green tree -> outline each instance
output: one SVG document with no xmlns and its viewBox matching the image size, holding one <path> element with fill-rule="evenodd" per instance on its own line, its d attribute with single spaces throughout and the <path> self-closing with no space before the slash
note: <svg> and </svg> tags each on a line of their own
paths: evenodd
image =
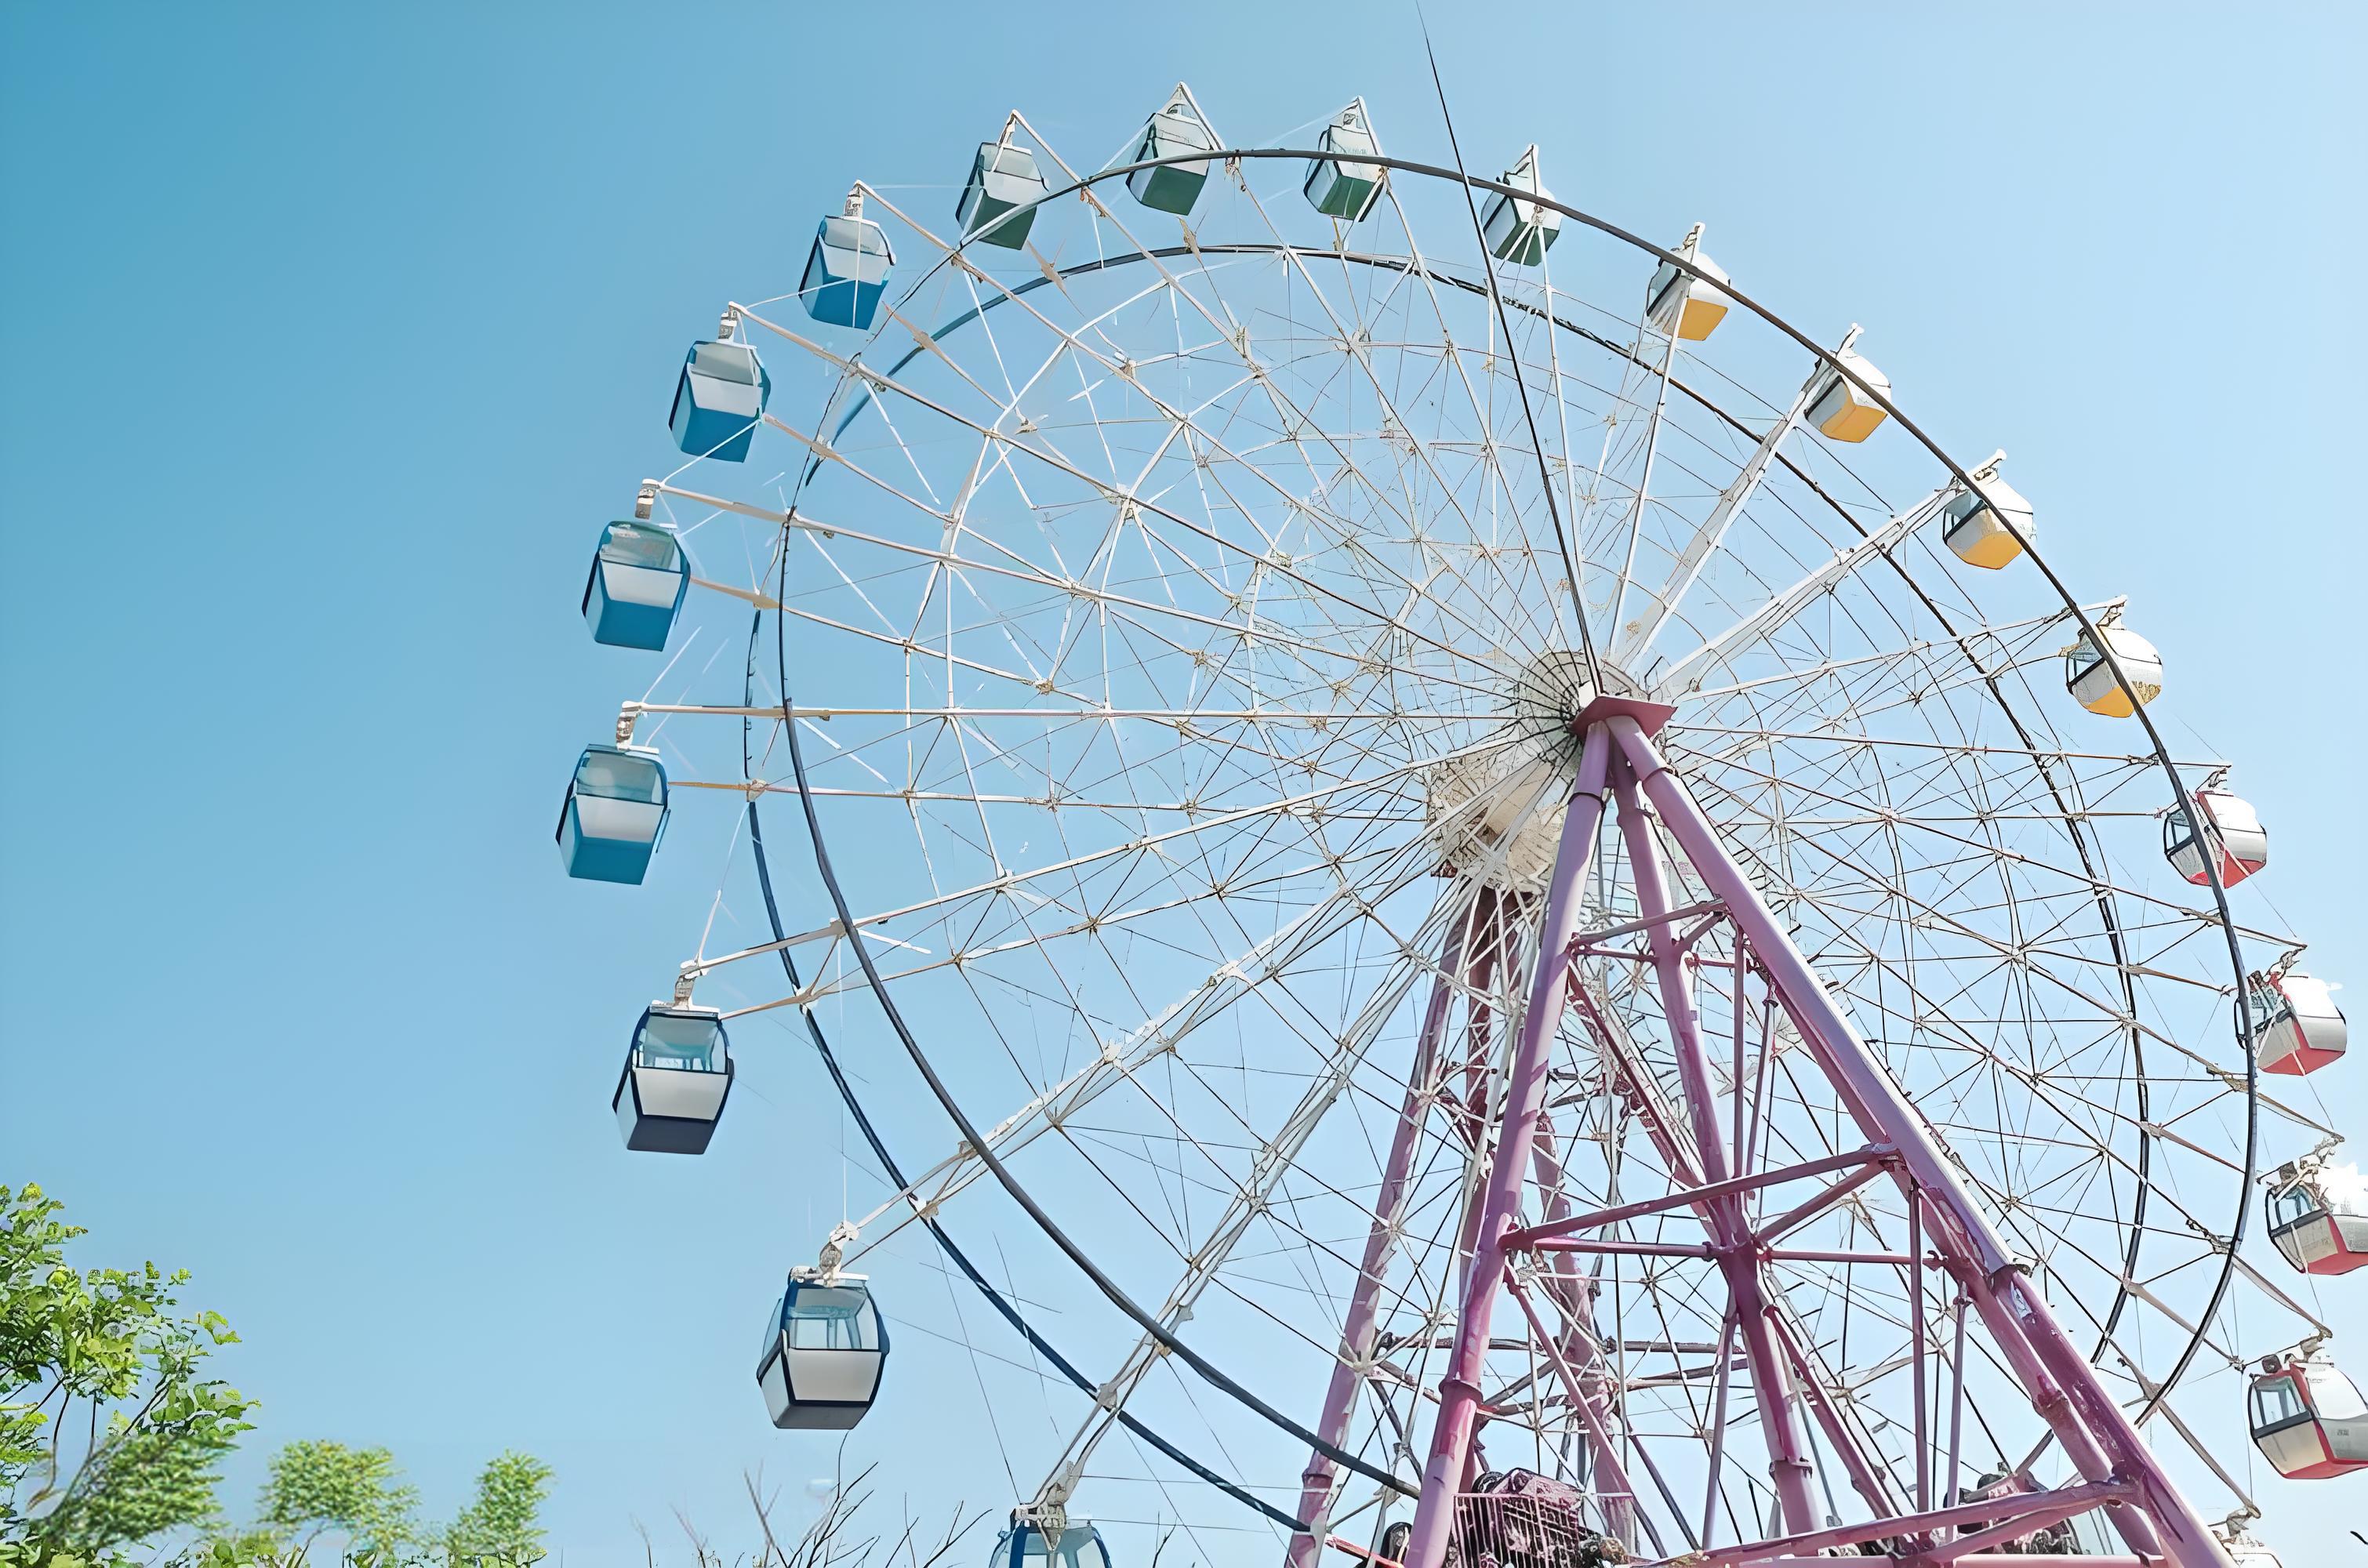
<svg viewBox="0 0 2368 1568">
<path fill-rule="evenodd" d="M 525 1565 L 545 1557 L 538 1515 L 554 1472 L 550 1466 L 529 1455 L 507 1450 L 489 1462 L 478 1478 L 476 1496 L 443 1533 L 443 1551 L 449 1562 L 456 1565 L 483 1562 Z"/>
<path fill-rule="evenodd" d="M 351 1448 L 330 1439 L 287 1443 L 270 1460 L 256 1525 L 245 1532 L 215 1534 L 183 1568 L 308 1568 L 324 1540 L 338 1543 L 337 1560 L 362 1568 L 467 1568 L 488 1564 L 528 1565 L 544 1557 L 539 1515 L 553 1472 L 545 1463 L 523 1453 L 505 1452 L 488 1463 L 478 1478 L 474 1498 L 448 1526 L 424 1525 L 417 1520 L 417 1490 L 404 1482 L 393 1455 L 384 1448 Z"/>
<path fill-rule="evenodd" d="M 347 1558 L 364 1564 L 388 1564 L 412 1560 L 424 1541 L 415 1521 L 416 1489 L 402 1483 L 393 1457 L 383 1448 L 354 1449 L 332 1440 L 305 1440 L 285 1444 L 271 1459 L 260 1502 L 260 1529 L 279 1542 L 279 1560 L 290 1565 L 305 1562 L 316 1540 L 326 1532 L 344 1536 Z"/>
<path fill-rule="evenodd" d="M 209 1354 L 237 1338 L 219 1314 L 176 1311 L 187 1271 L 74 1269 L 64 1263 L 65 1244 L 85 1233 L 57 1219 L 62 1204 L 30 1183 L 17 1189 L 0 1185 L 0 1568 L 126 1562 L 125 1550 L 177 1529 L 211 1525 L 219 1517 L 214 1497 L 221 1460 L 246 1429 L 253 1404 L 227 1383 L 203 1375 Z"/>
</svg>

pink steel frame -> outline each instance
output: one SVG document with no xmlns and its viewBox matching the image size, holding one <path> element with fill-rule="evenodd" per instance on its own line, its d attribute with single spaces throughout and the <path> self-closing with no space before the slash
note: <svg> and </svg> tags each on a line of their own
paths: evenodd
<svg viewBox="0 0 2368 1568">
<path fill-rule="evenodd" d="M 1639 1211 L 1690 1207 L 1704 1221 L 1709 1244 L 1660 1249 L 1715 1259 L 1730 1290 L 1725 1331 L 1740 1347 L 1758 1402 L 1783 1532 L 1773 1540 L 1710 1549 L 1683 1560 L 1708 1568 L 1814 1561 L 1819 1549 L 1879 1539 L 1903 1540 L 1917 1568 L 1983 1562 L 2008 1535 L 2101 1507 L 2134 1556 L 2085 1562 L 2162 1561 L 2180 1568 L 2227 1568 L 2227 1557 L 2040 1298 L 1887 1070 L 1861 1040 L 1650 740 L 1668 710 L 1604 698 L 1572 722 L 1585 739 L 1545 902 L 1526 1009 L 1497 1108 L 1497 1141 L 1464 1231 L 1468 1250 L 1458 1329 L 1437 1391 L 1439 1406 L 1404 1568 L 1441 1568 L 1474 1460 L 1482 1378 L 1498 1295 L 1508 1288 L 1561 1377 L 1587 1432 L 1598 1488 L 1611 1496 L 1637 1496 L 1621 1463 L 1601 1350 L 1586 1324 L 1586 1281 L 1557 1267 L 1539 1281 L 1566 1326 L 1555 1336 L 1508 1270 L 1511 1255 L 1527 1249 L 1557 1262 L 1574 1252 L 1650 1250 L 1577 1234 Z M 1910 1210 L 1910 1253 L 1880 1258 L 1907 1267 L 1920 1294 L 1924 1266 L 1946 1272 L 2081 1480 L 2012 1499 L 2013 1529 L 2000 1503 L 1934 1505 L 1921 1463 L 1913 1499 L 1902 1499 L 1881 1455 L 1826 1393 L 1793 1324 L 1765 1291 L 1761 1263 L 1778 1252 L 1775 1238 L 1858 1185 L 1885 1174 L 1900 1187 Z M 1673 1198 L 1574 1217 L 1558 1202 L 1532 1230 L 1517 1228 L 1527 1171 L 1551 1185 L 1558 1165 L 1543 1115 L 1554 1041 L 1568 1006 L 1608 1033 L 1571 979 L 1583 884 L 1603 823 L 1614 797 L 1640 916 L 1616 934 L 1645 937 L 1684 1094 L 1684 1119 L 1648 1104 L 1655 1093 L 1626 1066 L 1647 1131 L 1687 1190 Z M 1738 1103 L 1732 1161 L 1685 966 L 1699 907 L 1674 908 L 1663 863 L 1663 840 L 1672 842 L 1736 932 L 1737 1015 L 1746 971 L 1760 976 L 1868 1145 L 1857 1153 L 1752 1177 Z M 1335 1445 L 1345 1440 L 1369 1357 L 1406 1174 L 1429 1109 L 1463 937 L 1455 937 L 1433 991 L 1318 1432 Z M 1820 1528 L 1800 1421 L 1805 1406 L 1874 1517 L 1871 1524 Z M 1320 1453 L 1305 1469 L 1300 1515 L 1312 1529 L 1291 1540 L 1290 1568 L 1310 1568 L 1321 1551 L 1337 1471 Z M 1754 1231 L 1742 1196 L 1762 1185 L 1842 1171 L 1818 1196 Z M 1975 1519 L 1990 1525 L 1959 1536 L 1956 1526 Z M 1713 1435 L 1713 1474 L 1725 1433 Z M 1494 959 L 1495 933 L 1474 966 Z"/>
</svg>

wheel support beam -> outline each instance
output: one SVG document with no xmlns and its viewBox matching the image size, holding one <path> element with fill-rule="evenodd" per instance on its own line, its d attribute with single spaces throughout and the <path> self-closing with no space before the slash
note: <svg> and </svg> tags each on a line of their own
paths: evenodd
<svg viewBox="0 0 2368 1568">
<path fill-rule="evenodd" d="M 1570 1233 L 1616 1221 L 1635 1205 L 1517 1228 L 1556 1036 L 1572 992 L 1579 890 L 1602 827 L 1607 794 L 1613 797 L 1686 1105 L 1681 1120 L 1656 1131 L 1688 1157 L 1670 1164 L 1696 1190 L 1679 1198 L 1701 1213 L 1730 1293 L 1728 1318 L 1753 1379 L 1786 1536 L 1691 1558 L 1708 1566 L 1806 1560 L 1823 1546 L 1903 1537 L 1909 1562 L 1934 1566 L 1987 1556 L 2000 1521 L 2000 1503 L 1958 1505 L 1925 1512 L 1880 1517 L 1873 1525 L 1818 1527 L 1793 1380 L 1805 1369 L 1760 1276 L 1770 1248 L 1749 1225 L 1742 1197 L 1785 1173 L 1748 1182 L 1729 1173 L 1730 1159 L 1661 855 L 1665 834 L 1723 912 L 1868 1147 L 1818 1165 L 1826 1171 L 1861 1167 L 1811 1202 L 1818 1205 L 1883 1171 L 1916 1209 L 1922 1245 L 1970 1303 L 2022 1392 L 2078 1475 L 2069 1485 L 2007 1505 L 2029 1528 L 2100 1507 L 2136 1557 L 2185 1568 L 2226 1568 L 2226 1556 L 2048 1309 L 1888 1070 L 1861 1039 L 1634 718 L 1608 702 L 1588 713 L 1578 778 L 1566 809 L 1528 997 L 1500 1099 L 1502 1118 L 1482 1199 L 1454 1347 L 1443 1377 L 1417 1510 L 1403 1568 L 1441 1568 L 1452 1536 L 1479 1421 L 1479 1386 L 1511 1252 L 1588 1246 Z M 1866 1459 L 1846 1442 L 1842 1462 L 1864 1490 Z M 1936 1537 L 1975 1519 L 1990 1527 L 1954 1541 Z M 1926 1256 L 1893 1259 L 1920 1275 Z M 1798 1210 L 1770 1229 L 1788 1229 Z M 1807 1405 L 1825 1416 L 1813 1389 Z"/>
</svg>

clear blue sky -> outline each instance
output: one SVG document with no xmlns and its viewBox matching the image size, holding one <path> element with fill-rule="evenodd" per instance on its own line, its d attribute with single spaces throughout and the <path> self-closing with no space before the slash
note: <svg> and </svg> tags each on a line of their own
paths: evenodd
<svg viewBox="0 0 2368 1568">
<path fill-rule="evenodd" d="M 87 1260 L 184 1263 L 247 1338 L 229 1365 L 266 1410 L 230 1499 L 244 1507 L 267 1444 L 307 1435 L 393 1445 L 440 1509 L 494 1449 L 524 1446 L 559 1464 L 553 1542 L 586 1562 L 624 1562 L 629 1515 L 664 1532 L 677 1506 L 734 1541 L 745 1466 L 795 1483 L 827 1469 L 825 1449 L 769 1433 L 746 1383 L 760 1305 L 785 1258 L 812 1250 L 803 1194 L 752 1153 L 655 1175 L 619 1151 L 604 1103 L 623 1025 L 684 949 L 712 887 L 686 876 L 625 899 L 560 876 L 549 835 L 564 769 L 632 678 L 589 646 L 575 610 L 592 533 L 667 452 L 662 417 L 683 345 L 753 279 L 784 279 L 849 179 L 946 185 L 1014 104 L 1064 144 L 1114 146 L 1182 75 L 1235 139 L 1258 142 L 1365 94 L 1395 152 L 1442 147 L 1409 6 L 66 6 L 0 9 L 0 492 L 13 557 L 0 651 L 8 702 L 0 818 L 0 1179 L 45 1182 L 97 1236 Z M 2267 897 L 2314 945 L 2313 969 L 2368 994 L 2358 452 L 2363 415 L 2362 8 L 1927 6 L 1907 8 L 1495 6 L 1484 29 L 1439 6 L 1440 51 L 1466 150 L 1484 162 L 1538 140 L 1559 197 L 1664 240 L 1706 220 L 1712 251 L 1758 296 L 1828 339 L 1853 319 L 1918 420 L 1963 455 L 2008 447 L 2057 567 L 2087 595 L 2125 593 L 2171 664 L 2165 730 L 2236 758 L 2276 838 Z M 2336 1521 L 2368 1517 L 2368 1485 L 2273 1492 L 2288 1564 L 2351 1559 Z M 2368 1125 L 2368 1065 L 2354 1060 L 2327 1091 L 2351 1126 Z M 859 1437 L 882 1449 L 936 1413 L 883 1409 Z M 804 1071 L 755 1085 L 796 1113 L 820 1082 Z M 2368 1368 L 2368 1283 L 2337 1311 Z"/>
</svg>

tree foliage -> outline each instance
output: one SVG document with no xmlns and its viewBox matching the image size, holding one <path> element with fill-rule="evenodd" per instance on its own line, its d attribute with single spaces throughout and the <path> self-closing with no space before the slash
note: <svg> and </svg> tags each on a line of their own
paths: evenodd
<svg viewBox="0 0 2368 1568">
<path fill-rule="evenodd" d="M 186 1272 L 69 1268 L 64 1248 L 85 1232 L 60 1220 L 61 1204 L 32 1185 L 0 1188 L 0 1568 L 129 1568 L 135 1547 L 185 1568 L 306 1568 L 323 1541 L 353 1568 L 523 1568 L 545 1556 L 539 1517 L 553 1471 L 525 1453 L 505 1452 L 484 1466 L 471 1502 L 446 1526 L 420 1522 L 417 1497 L 388 1449 L 321 1439 L 288 1443 L 271 1458 L 253 1525 L 229 1528 L 215 1501 L 222 1460 L 249 1426 L 253 1403 L 204 1370 L 209 1354 L 237 1338 L 217 1313 L 178 1310 Z"/>
<path fill-rule="evenodd" d="M 452 1564 L 490 1562 L 510 1564 L 529 1564 L 545 1556 L 538 1515 L 554 1472 L 550 1466 L 526 1454 L 507 1450 L 489 1462 L 478 1478 L 475 1497 L 443 1533 L 444 1554 Z"/>
<path fill-rule="evenodd" d="M 404 1482 L 393 1455 L 383 1448 L 351 1448 L 332 1440 L 307 1440 L 285 1444 L 270 1460 L 255 1528 L 245 1533 L 215 1536 L 193 1568 L 307 1568 L 324 1541 L 336 1545 L 339 1559 L 359 1568 L 459 1568 L 493 1563 L 522 1568 L 544 1557 L 540 1513 L 553 1472 L 545 1463 L 523 1453 L 505 1452 L 488 1463 L 478 1478 L 473 1498 L 449 1525 L 424 1524 L 417 1518 L 417 1490 Z"/>
<path fill-rule="evenodd" d="M 187 1271 L 165 1272 L 151 1262 L 135 1270 L 71 1268 L 63 1260 L 66 1244 L 85 1233 L 57 1218 L 63 1205 L 29 1183 L 19 1189 L 0 1186 L 0 1568 L 104 1563 L 121 1559 L 126 1549 L 170 1531 L 215 1522 L 220 1462 L 249 1424 L 252 1403 L 223 1381 L 204 1375 L 208 1355 L 236 1338 L 219 1313 L 176 1310 Z"/>
<path fill-rule="evenodd" d="M 271 1459 L 260 1502 L 259 1531 L 281 1543 L 279 1557 L 292 1563 L 306 1561 L 315 1540 L 325 1533 L 344 1538 L 346 1555 L 360 1564 L 383 1564 L 405 1561 L 420 1540 L 415 1519 L 417 1491 L 402 1482 L 393 1456 L 384 1448 L 351 1448 L 332 1440 L 304 1440 L 286 1444 Z"/>
</svg>

